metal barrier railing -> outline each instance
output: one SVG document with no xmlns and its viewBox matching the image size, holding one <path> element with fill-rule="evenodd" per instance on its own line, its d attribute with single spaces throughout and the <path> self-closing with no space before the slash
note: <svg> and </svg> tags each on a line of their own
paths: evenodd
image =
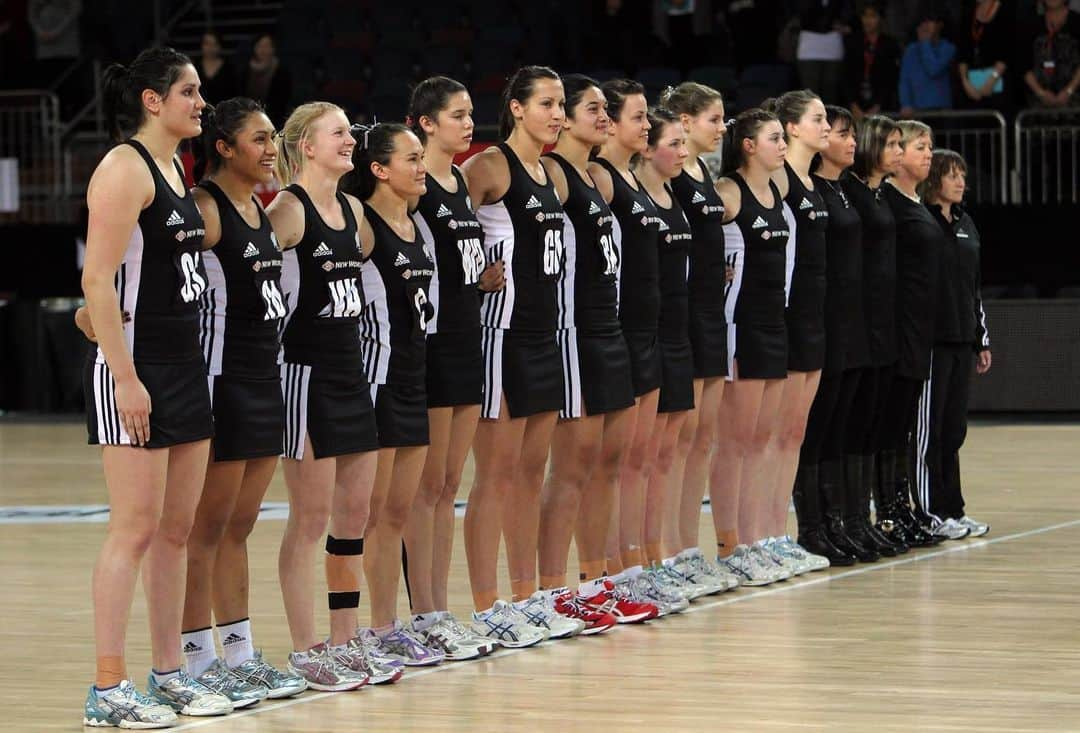
<svg viewBox="0 0 1080 733">
<path fill-rule="evenodd" d="M 968 164 L 968 200 L 974 203 L 1002 204 L 1009 202 L 1009 174 L 1006 119 L 1001 113 L 991 110 L 935 110 L 917 112 L 916 117 L 932 127 L 934 135 L 934 147 L 939 148 L 950 148 L 961 154 Z"/>
<path fill-rule="evenodd" d="M 59 130 L 59 99 L 55 94 L 44 90 L 13 90 L 0 93 L 0 158 L 14 158 L 17 162 L 19 189 L 19 211 L 0 215 L 0 221 L 13 220 L 28 222 L 56 221 L 68 218 L 65 212 L 60 211 L 63 206 L 64 181 Z"/>
<path fill-rule="evenodd" d="M 1014 127 L 1014 139 L 1016 166 L 1013 177 L 1013 199 L 1027 203 L 1077 203 L 1080 198 L 1077 185 L 1080 174 L 1080 110 L 1074 109 L 1048 110 L 1032 109 L 1019 112 Z"/>
</svg>

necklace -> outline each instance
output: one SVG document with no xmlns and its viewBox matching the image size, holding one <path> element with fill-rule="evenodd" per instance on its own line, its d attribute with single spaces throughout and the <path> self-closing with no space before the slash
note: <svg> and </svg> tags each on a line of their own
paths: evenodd
<svg viewBox="0 0 1080 733">
<path fill-rule="evenodd" d="M 840 200 L 844 208 L 850 208 L 850 204 L 841 184 L 838 179 L 836 181 L 819 176 L 818 179 L 824 182 Z"/>
<path fill-rule="evenodd" d="M 904 196 L 910 200 L 916 203 L 922 203 L 921 199 L 917 194 L 913 195 L 909 194 L 897 185 L 892 179 L 888 179 L 888 183 L 899 192 Z"/>
</svg>

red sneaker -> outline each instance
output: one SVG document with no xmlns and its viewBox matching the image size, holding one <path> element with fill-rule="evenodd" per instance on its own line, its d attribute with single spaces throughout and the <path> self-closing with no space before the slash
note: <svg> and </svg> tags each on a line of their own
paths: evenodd
<svg viewBox="0 0 1080 733">
<path fill-rule="evenodd" d="M 618 623 L 637 623 L 656 618 L 659 614 L 659 608 L 651 602 L 640 602 L 635 600 L 628 585 L 620 585 L 609 580 L 605 584 L 605 592 L 589 600 L 590 604 L 602 595 L 608 595 L 614 600 L 609 610 L 616 618 Z"/>
<path fill-rule="evenodd" d="M 585 623 L 585 629 L 579 633 L 583 636 L 600 633 L 613 627 L 618 623 L 617 619 L 609 610 L 592 606 L 589 599 L 583 597 L 575 591 L 571 591 L 556 598 L 555 603 L 556 612 L 579 619 Z M 595 597 L 600 598 L 604 593 Z"/>
</svg>

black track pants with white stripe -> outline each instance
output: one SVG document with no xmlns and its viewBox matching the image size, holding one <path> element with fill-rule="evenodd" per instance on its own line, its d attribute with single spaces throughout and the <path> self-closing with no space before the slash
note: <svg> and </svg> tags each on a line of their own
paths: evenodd
<svg viewBox="0 0 1080 733">
<path fill-rule="evenodd" d="M 930 379 L 926 381 L 918 406 L 915 441 L 916 455 L 916 498 L 918 506 L 929 519 L 959 518 L 964 516 L 964 501 L 961 490 L 959 452 L 965 440 L 967 431 L 967 413 L 974 356 L 971 344 L 938 344 L 933 347 Z"/>
</svg>

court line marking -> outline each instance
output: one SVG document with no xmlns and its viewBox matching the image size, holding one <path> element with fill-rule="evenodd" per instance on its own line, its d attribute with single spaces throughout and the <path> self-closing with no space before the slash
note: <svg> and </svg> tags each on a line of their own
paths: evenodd
<svg viewBox="0 0 1080 733">
<path fill-rule="evenodd" d="M 876 571 L 929 560 L 938 557 L 1047 533 L 1080 525 L 1080 518 L 989 539 L 976 539 L 940 549 L 899 558 L 885 562 L 880 561 L 837 573 L 780 585 L 764 589 L 745 588 L 737 595 L 705 603 L 697 602 L 680 615 L 702 611 L 811 587 Z M 213 718 L 181 724 L 172 728 L 173 731 L 192 730 L 316 701 L 327 697 L 351 693 L 331 692 L 318 692 L 276 703 L 261 702 L 253 709 Z M 476 660 L 453 662 L 409 672 L 394 686 L 409 680 L 462 667 L 473 663 L 493 660 L 487 657 L 482 657 Z M 499 649 L 497 659 L 530 650 L 528 649 Z"/>
</svg>

